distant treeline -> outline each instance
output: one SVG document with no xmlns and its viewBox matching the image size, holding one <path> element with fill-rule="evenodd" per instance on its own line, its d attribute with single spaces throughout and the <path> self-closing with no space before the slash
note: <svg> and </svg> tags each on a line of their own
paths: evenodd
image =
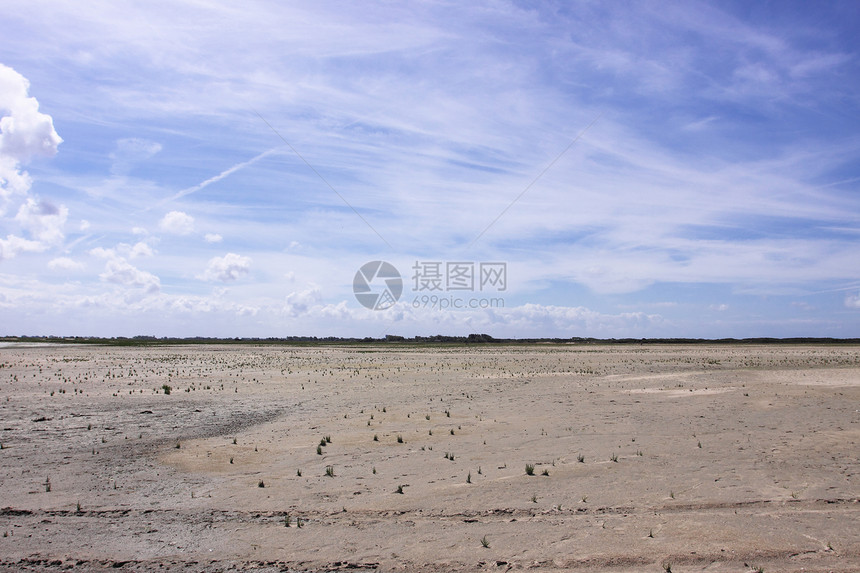
<svg viewBox="0 0 860 573">
<path fill-rule="evenodd" d="M 102 337 L 16 336 L 0 337 L 0 342 L 79 344 L 92 344 L 122 346 L 161 345 L 250 344 L 261 345 L 369 345 L 391 344 L 414 345 L 436 345 L 505 344 L 509 345 L 528 344 L 573 344 L 578 345 L 601 344 L 633 345 L 704 344 L 860 344 L 860 338 L 831 338 L 809 337 L 776 338 L 766 337 L 737 339 L 733 338 L 710 339 L 692 338 L 611 338 L 604 339 L 587 337 L 555 338 L 495 338 L 487 334 L 471 334 L 467 336 L 451 336 L 443 335 L 406 337 L 394 335 L 388 335 L 382 338 L 354 338 L 299 336 L 256 338 L 229 338 L 195 337 L 184 338 L 147 336 L 121 337 Z"/>
</svg>

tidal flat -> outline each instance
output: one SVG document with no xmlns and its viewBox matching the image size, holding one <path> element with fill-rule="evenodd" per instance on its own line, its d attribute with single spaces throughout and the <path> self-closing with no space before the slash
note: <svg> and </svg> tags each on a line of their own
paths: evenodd
<svg viewBox="0 0 860 573">
<path fill-rule="evenodd" d="M 171 346 L 6 345 L 0 353 L 0 571 L 324 571 L 353 569 L 420 572 L 455 571 L 859 571 L 860 555 L 860 346 L 841 344 L 654 344 L 306 345 L 175 345 Z"/>
</svg>

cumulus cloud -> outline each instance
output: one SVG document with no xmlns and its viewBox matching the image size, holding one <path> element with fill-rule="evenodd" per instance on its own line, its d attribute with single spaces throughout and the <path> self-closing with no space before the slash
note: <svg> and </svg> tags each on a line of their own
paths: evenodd
<svg viewBox="0 0 860 573">
<path fill-rule="evenodd" d="M 54 129 L 51 116 L 39 112 L 39 104 L 35 97 L 28 97 L 29 81 L 13 69 L 0 63 L 0 108 L 9 114 L 0 119 L 0 154 L 14 159 L 21 163 L 25 163 L 35 156 L 53 156 L 62 140 Z"/>
<path fill-rule="evenodd" d="M 19 209 L 15 219 L 30 235 L 34 239 L 48 245 L 56 245 L 62 242 L 64 235 L 63 229 L 68 215 L 68 209 L 63 206 L 58 207 L 47 201 L 43 200 L 39 201 L 29 198 Z"/>
<path fill-rule="evenodd" d="M 320 288 L 313 284 L 310 288 L 300 292 L 293 292 L 286 296 L 284 310 L 291 316 L 301 316 L 309 313 L 313 307 L 319 304 L 322 299 L 322 294 Z"/>
<path fill-rule="evenodd" d="M 131 246 L 125 244 L 121 244 L 122 252 L 127 253 L 128 258 L 146 257 L 153 256 L 154 252 L 152 248 L 145 242 L 138 242 Z"/>
<path fill-rule="evenodd" d="M 205 241 L 209 243 L 220 243 L 223 239 L 223 238 L 220 234 L 212 233 L 207 233 L 204 237 Z"/>
<path fill-rule="evenodd" d="M 187 235 L 192 233 L 194 229 L 194 218 L 181 211 L 169 211 L 162 219 L 159 224 L 159 228 L 164 231 L 172 234 L 183 235 Z"/>
<path fill-rule="evenodd" d="M 204 273 L 198 277 L 204 280 L 216 280 L 224 282 L 231 282 L 249 273 L 251 262 L 250 258 L 233 253 L 229 253 L 222 257 L 215 257 L 210 260 Z"/>
<path fill-rule="evenodd" d="M 48 262 L 48 268 L 57 271 L 74 271 L 83 269 L 85 265 L 68 257 L 58 257 Z"/>
<path fill-rule="evenodd" d="M 53 156 L 62 140 L 55 130 L 51 116 L 39 112 L 39 102 L 33 97 L 29 97 L 29 81 L 10 67 L 0 64 L 0 144 L 0 214 L 4 213 L 7 205 L 12 196 L 17 194 L 24 195 L 28 192 L 32 182 L 28 174 L 20 168 L 35 156 Z"/>
<path fill-rule="evenodd" d="M 147 271 L 142 270 L 129 263 L 126 257 L 147 256 L 152 255 L 154 251 L 145 243 L 139 242 L 134 245 L 121 243 L 115 248 L 96 247 L 89 251 L 89 255 L 106 260 L 104 272 L 99 275 L 102 281 L 120 285 L 132 289 L 141 289 L 144 294 L 155 294 L 160 292 L 160 279 L 155 275 Z"/>
<path fill-rule="evenodd" d="M 122 257 L 116 257 L 108 260 L 105 267 L 105 271 L 99 275 L 103 281 L 112 283 L 131 288 L 139 288 L 148 294 L 153 294 L 160 291 L 160 282 L 159 278 L 151 273 L 139 269 L 132 265 Z"/>
<path fill-rule="evenodd" d="M 155 251 L 146 243 L 141 241 L 131 245 L 124 243 L 120 243 L 114 248 L 97 247 L 90 250 L 89 254 L 96 257 L 105 259 L 146 257 L 154 255 Z"/>
<path fill-rule="evenodd" d="M 32 184 L 31 178 L 21 167 L 36 156 L 53 156 L 62 140 L 54 129 L 51 116 L 39 112 L 38 100 L 28 95 L 29 81 L 10 67 L 0 64 L 0 216 L 5 215 L 15 197 L 27 199 L 19 208 L 14 220 L 29 237 L 23 237 L 10 234 L 4 239 L 0 239 L 0 260 L 11 258 L 22 252 L 41 252 L 62 242 L 64 235 L 63 228 L 69 211 L 63 206 L 58 207 L 47 201 L 39 201 L 26 197 Z"/>
<path fill-rule="evenodd" d="M 850 294 L 846 297 L 845 302 L 845 306 L 849 308 L 856 309 L 860 309 L 860 291 L 856 294 Z"/>
<path fill-rule="evenodd" d="M 6 239 L 0 239 L 0 260 L 12 258 L 18 254 L 24 252 L 41 252 L 47 249 L 47 245 L 38 241 L 33 241 L 9 234 Z"/>
</svg>

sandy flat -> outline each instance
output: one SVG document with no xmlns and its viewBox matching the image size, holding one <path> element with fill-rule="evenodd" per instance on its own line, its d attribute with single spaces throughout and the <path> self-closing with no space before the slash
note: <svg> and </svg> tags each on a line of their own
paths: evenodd
<svg viewBox="0 0 860 573">
<path fill-rule="evenodd" d="M 312 571 L 358 569 L 385 571 L 676 571 L 859 571 L 860 562 L 860 346 L 691 346 L 621 345 L 268 347 L 264 346 L 111 347 L 11 345 L 0 351 L 0 570 Z"/>
</svg>

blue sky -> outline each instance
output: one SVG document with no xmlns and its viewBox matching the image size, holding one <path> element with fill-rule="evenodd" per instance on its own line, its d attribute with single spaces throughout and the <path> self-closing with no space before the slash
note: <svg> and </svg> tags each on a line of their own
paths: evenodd
<svg viewBox="0 0 860 573">
<path fill-rule="evenodd" d="M 366 336 L 488 333 L 500 337 L 647 337 L 860 336 L 860 66 L 857 35 L 860 13 L 854 2 L 379 2 L 375 3 L 279 2 L 53 2 L 6 0 L 0 26 L 0 334 L 211 336 Z M 506 290 L 416 291 L 412 268 L 416 262 L 506 262 Z M 389 260 L 404 277 L 400 302 L 384 310 L 368 310 L 353 297 L 354 274 L 365 262 Z M 424 295 L 471 302 L 502 298 L 503 308 L 443 309 L 422 303 Z"/>
</svg>

